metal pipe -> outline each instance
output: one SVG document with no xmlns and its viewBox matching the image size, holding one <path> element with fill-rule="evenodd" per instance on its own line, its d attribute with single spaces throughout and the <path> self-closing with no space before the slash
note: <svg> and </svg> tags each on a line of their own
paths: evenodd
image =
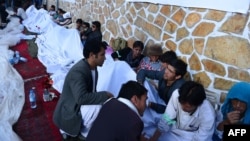
<svg viewBox="0 0 250 141">
<path fill-rule="evenodd" d="M 56 0 L 56 12 L 58 10 L 59 6 L 59 0 Z"/>
</svg>

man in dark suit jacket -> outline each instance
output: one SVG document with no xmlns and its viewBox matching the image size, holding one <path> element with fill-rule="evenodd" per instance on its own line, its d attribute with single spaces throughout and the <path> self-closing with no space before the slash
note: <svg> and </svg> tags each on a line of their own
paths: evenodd
<svg viewBox="0 0 250 141">
<path fill-rule="evenodd" d="M 62 130 L 68 134 L 65 138 L 71 138 L 79 136 L 82 126 L 82 118 L 80 110 L 81 105 L 101 104 L 109 98 L 114 96 L 110 93 L 105 91 L 96 92 L 96 88 L 97 82 L 98 77 L 97 66 L 102 66 L 104 62 L 105 58 L 105 51 L 106 47 L 101 41 L 94 41 L 86 42 L 83 53 L 85 59 L 82 59 L 73 66 L 68 73 L 65 79 L 63 87 L 62 93 L 54 111 L 53 120 L 56 125 Z"/>
<path fill-rule="evenodd" d="M 124 84 L 122 86 L 117 99 L 113 98 L 104 104 L 101 109 L 90 130 L 87 137 L 86 141 L 140 141 L 143 128 L 143 123 L 140 117 L 143 113 L 146 107 L 147 89 L 139 83 L 131 80 Z"/>
</svg>

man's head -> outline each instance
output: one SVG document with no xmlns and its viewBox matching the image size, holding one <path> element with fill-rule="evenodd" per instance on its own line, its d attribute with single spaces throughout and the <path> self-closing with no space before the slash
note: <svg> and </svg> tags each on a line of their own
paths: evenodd
<svg viewBox="0 0 250 141">
<path fill-rule="evenodd" d="M 52 11 L 55 11 L 55 5 L 51 5 L 50 9 L 48 10 Z"/>
<path fill-rule="evenodd" d="M 187 64 L 183 61 L 180 59 L 174 59 L 170 61 L 165 70 L 164 77 L 164 79 L 170 81 L 174 81 L 180 79 L 186 74 L 187 70 Z"/>
<path fill-rule="evenodd" d="M 90 40 L 92 41 L 87 41 L 84 46 L 83 53 L 84 57 L 88 60 L 89 63 L 92 63 L 89 65 L 93 65 L 93 67 L 100 66 L 102 66 L 104 62 L 105 58 L 105 49 L 107 48 L 105 44 L 104 45 L 101 41 L 95 40 Z"/>
<path fill-rule="evenodd" d="M 159 44 L 155 44 L 151 45 L 148 49 L 148 52 L 147 53 L 150 59 L 150 61 L 155 62 L 157 61 L 162 54 L 162 46 Z"/>
<path fill-rule="evenodd" d="M 83 23 L 83 20 L 79 18 L 79 19 L 76 20 L 76 27 L 77 29 L 81 27 Z"/>
<path fill-rule="evenodd" d="M 228 111 L 225 113 L 233 111 L 238 111 L 238 112 L 241 116 L 248 115 L 250 110 L 250 83 L 248 82 L 237 82 L 232 86 L 228 92 L 227 96 L 224 102 L 222 107 L 223 111 Z"/>
<path fill-rule="evenodd" d="M 83 25 L 84 30 L 88 30 L 86 29 L 90 28 L 90 24 L 87 22 L 83 22 L 82 27 Z"/>
<path fill-rule="evenodd" d="M 193 113 L 197 108 L 197 107 L 201 105 L 206 98 L 206 96 L 204 88 L 202 85 L 196 82 L 192 81 L 187 81 L 180 87 L 179 91 L 179 95 L 178 99 L 182 107 L 183 111 L 190 113 Z"/>
<path fill-rule="evenodd" d="M 57 14 L 64 15 L 62 14 L 66 13 L 63 9 L 59 8 L 58 8 L 57 12 L 59 13 Z"/>
<path fill-rule="evenodd" d="M 98 21 L 93 21 L 92 24 L 91 29 L 92 27 L 92 31 L 101 31 L 101 23 Z"/>
<path fill-rule="evenodd" d="M 164 68 L 166 68 L 170 61 L 173 60 L 177 59 L 177 56 L 175 52 L 171 50 L 167 51 L 160 56 L 159 59 L 161 61 L 163 69 Z"/>
<path fill-rule="evenodd" d="M 147 90 L 144 86 L 137 82 L 132 80 L 122 85 L 122 86 L 119 93 L 118 98 L 120 97 L 123 98 L 130 100 L 137 109 L 139 114 L 142 116 L 144 111 L 146 107 L 147 94 Z"/>
<path fill-rule="evenodd" d="M 132 47 L 133 53 L 133 58 L 140 57 L 138 56 L 142 55 L 142 52 L 144 48 L 144 45 L 142 41 L 135 41 L 133 44 L 133 49 Z"/>
</svg>

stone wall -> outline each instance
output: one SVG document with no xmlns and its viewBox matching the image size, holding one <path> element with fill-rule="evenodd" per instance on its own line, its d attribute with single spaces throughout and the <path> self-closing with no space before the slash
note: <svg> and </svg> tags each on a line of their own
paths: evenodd
<svg viewBox="0 0 250 141">
<path fill-rule="evenodd" d="M 250 51 L 249 38 L 250 34 L 249 29 L 250 27 L 249 14 L 241 14 L 207 9 L 193 8 L 189 8 L 167 5 L 160 5 L 148 3 L 129 3 L 124 0 L 78 0 L 74 3 L 65 2 L 60 0 L 58 4 L 59 7 L 74 14 L 74 20 L 77 18 L 81 18 L 86 21 L 90 22 L 98 19 L 102 23 L 103 39 L 110 43 L 114 38 L 122 37 L 128 40 L 128 45 L 131 46 L 134 40 L 142 40 L 145 44 L 147 46 L 153 43 L 160 43 L 165 50 L 174 50 L 182 59 L 188 63 L 188 71 L 189 69 L 191 79 L 201 82 L 207 89 L 219 93 L 225 93 L 235 82 L 242 81 L 250 82 Z M 56 0 L 48 0 L 47 5 L 56 4 Z"/>
</svg>

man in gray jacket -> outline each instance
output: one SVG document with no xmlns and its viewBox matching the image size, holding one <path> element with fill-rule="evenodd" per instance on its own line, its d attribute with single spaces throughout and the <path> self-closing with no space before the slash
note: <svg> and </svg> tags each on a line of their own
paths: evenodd
<svg viewBox="0 0 250 141">
<path fill-rule="evenodd" d="M 104 62 L 105 58 L 105 52 L 106 46 L 102 42 L 93 40 L 93 41 L 86 42 L 83 52 L 85 59 L 82 59 L 73 66 L 69 71 L 65 79 L 62 92 L 59 100 L 54 111 L 53 120 L 56 126 L 68 134 L 62 138 L 75 138 L 75 139 L 79 138 L 82 127 L 82 116 L 80 110 L 81 105 L 101 104 L 109 98 L 114 96 L 110 93 L 105 91 L 96 92 L 96 88 L 98 77 L 97 66 L 102 66 Z"/>
</svg>

